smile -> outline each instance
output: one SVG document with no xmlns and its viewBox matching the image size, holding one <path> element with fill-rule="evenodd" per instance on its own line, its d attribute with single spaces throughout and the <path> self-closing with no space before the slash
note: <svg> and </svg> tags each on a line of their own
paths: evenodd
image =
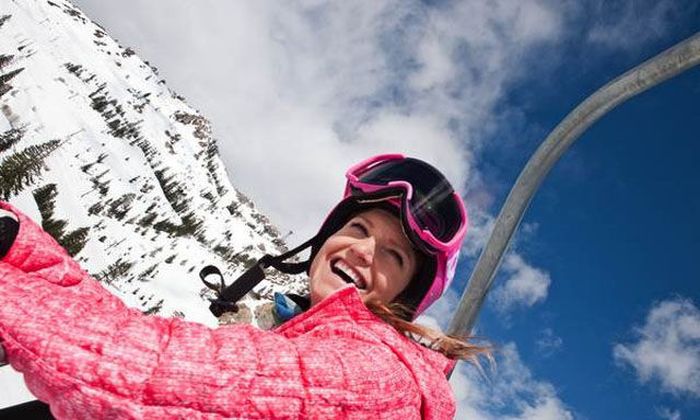
<svg viewBox="0 0 700 420">
<path fill-rule="evenodd" d="M 367 284 L 363 277 L 354 269 L 340 259 L 336 259 L 331 262 L 331 271 L 342 279 L 347 283 L 354 284 L 358 289 L 363 290 L 367 289 Z"/>
</svg>

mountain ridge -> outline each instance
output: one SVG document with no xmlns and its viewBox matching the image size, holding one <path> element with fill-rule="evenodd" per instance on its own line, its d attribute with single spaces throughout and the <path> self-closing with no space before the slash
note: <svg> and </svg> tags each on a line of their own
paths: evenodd
<svg viewBox="0 0 700 420">
<path fill-rule="evenodd" d="M 120 45 L 68 0 L 7 2 L 0 9 L 0 111 L 0 176 L 0 197 L 18 206 L 36 220 L 73 254 L 84 268 L 129 305 L 148 313 L 180 317 L 214 326 L 219 322 L 209 313 L 207 298 L 211 296 L 198 279 L 199 269 L 208 264 L 218 265 L 230 280 L 265 253 L 277 253 L 287 248 L 276 227 L 230 182 L 208 120 L 185 102 L 184 98 L 169 89 L 154 67 L 139 58 L 133 49 Z M 241 317 L 260 326 L 256 308 L 268 301 L 274 291 L 303 293 L 305 286 L 301 278 L 272 273 L 250 296 L 243 303 L 250 315 Z"/>
</svg>

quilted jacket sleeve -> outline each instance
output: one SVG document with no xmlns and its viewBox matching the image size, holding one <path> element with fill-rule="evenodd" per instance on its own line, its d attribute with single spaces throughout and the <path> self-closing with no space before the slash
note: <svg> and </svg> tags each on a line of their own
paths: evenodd
<svg viewBox="0 0 700 420">
<path fill-rule="evenodd" d="M 19 236 L 9 253 L 0 263 L 0 339 L 12 366 L 24 374 L 29 389 L 40 399 L 48 403 L 57 418 L 151 418 L 176 417 L 209 418 L 232 417 L 259 418 L 419 418 L 421 401 L 414 379 L 391 350 L 378 345 L 360 332 L 339 334 L 330 327 L 295 339 L 245 326 L 235 326 L 213 329 L 181 320 L 147 316 L 127 307 L 92 279 L 46 234 L 22 214 Z"/>
</svg>

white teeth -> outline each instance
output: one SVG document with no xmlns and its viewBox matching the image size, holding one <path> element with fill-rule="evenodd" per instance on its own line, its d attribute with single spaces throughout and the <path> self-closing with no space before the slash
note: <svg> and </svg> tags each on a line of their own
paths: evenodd
<svg viewBox="0 0 700 420">
<path fill-rule="evenodd" d="M 355 285 L 360 289 L 365 289 L 366 285 L 364 281 L 360 275 L 351 267 L 345 263 L 342 260 L 335 263 L 335 268 L 341 271 L 352 280 Z"/>
</svg>

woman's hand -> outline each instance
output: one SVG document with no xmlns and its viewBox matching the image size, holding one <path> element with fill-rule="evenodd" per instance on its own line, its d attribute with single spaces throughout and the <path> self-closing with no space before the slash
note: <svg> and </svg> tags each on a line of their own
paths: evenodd
<svg viewBox="0 0 700 420">
<path fill-rule="evenodd" d="M 32 273 L 52 283 L 63 286 L 71 286 L 79 283 L 84 275 L 83 271 L 78 265 L 54 239 L 32 220 L 6 203 L 0 201 L 0 248 L 6 244 L 5 255 L 0 255 L 0 263 L 5 263 L 27 274 Z"/>
<path fill-rule="evenodd" d="M 17 235 L 19 228 L 19 222 L 17 216 L 11 211 L 0 208 L 0 259 L 5 256 L 13 244 Z"/>
</svg>

